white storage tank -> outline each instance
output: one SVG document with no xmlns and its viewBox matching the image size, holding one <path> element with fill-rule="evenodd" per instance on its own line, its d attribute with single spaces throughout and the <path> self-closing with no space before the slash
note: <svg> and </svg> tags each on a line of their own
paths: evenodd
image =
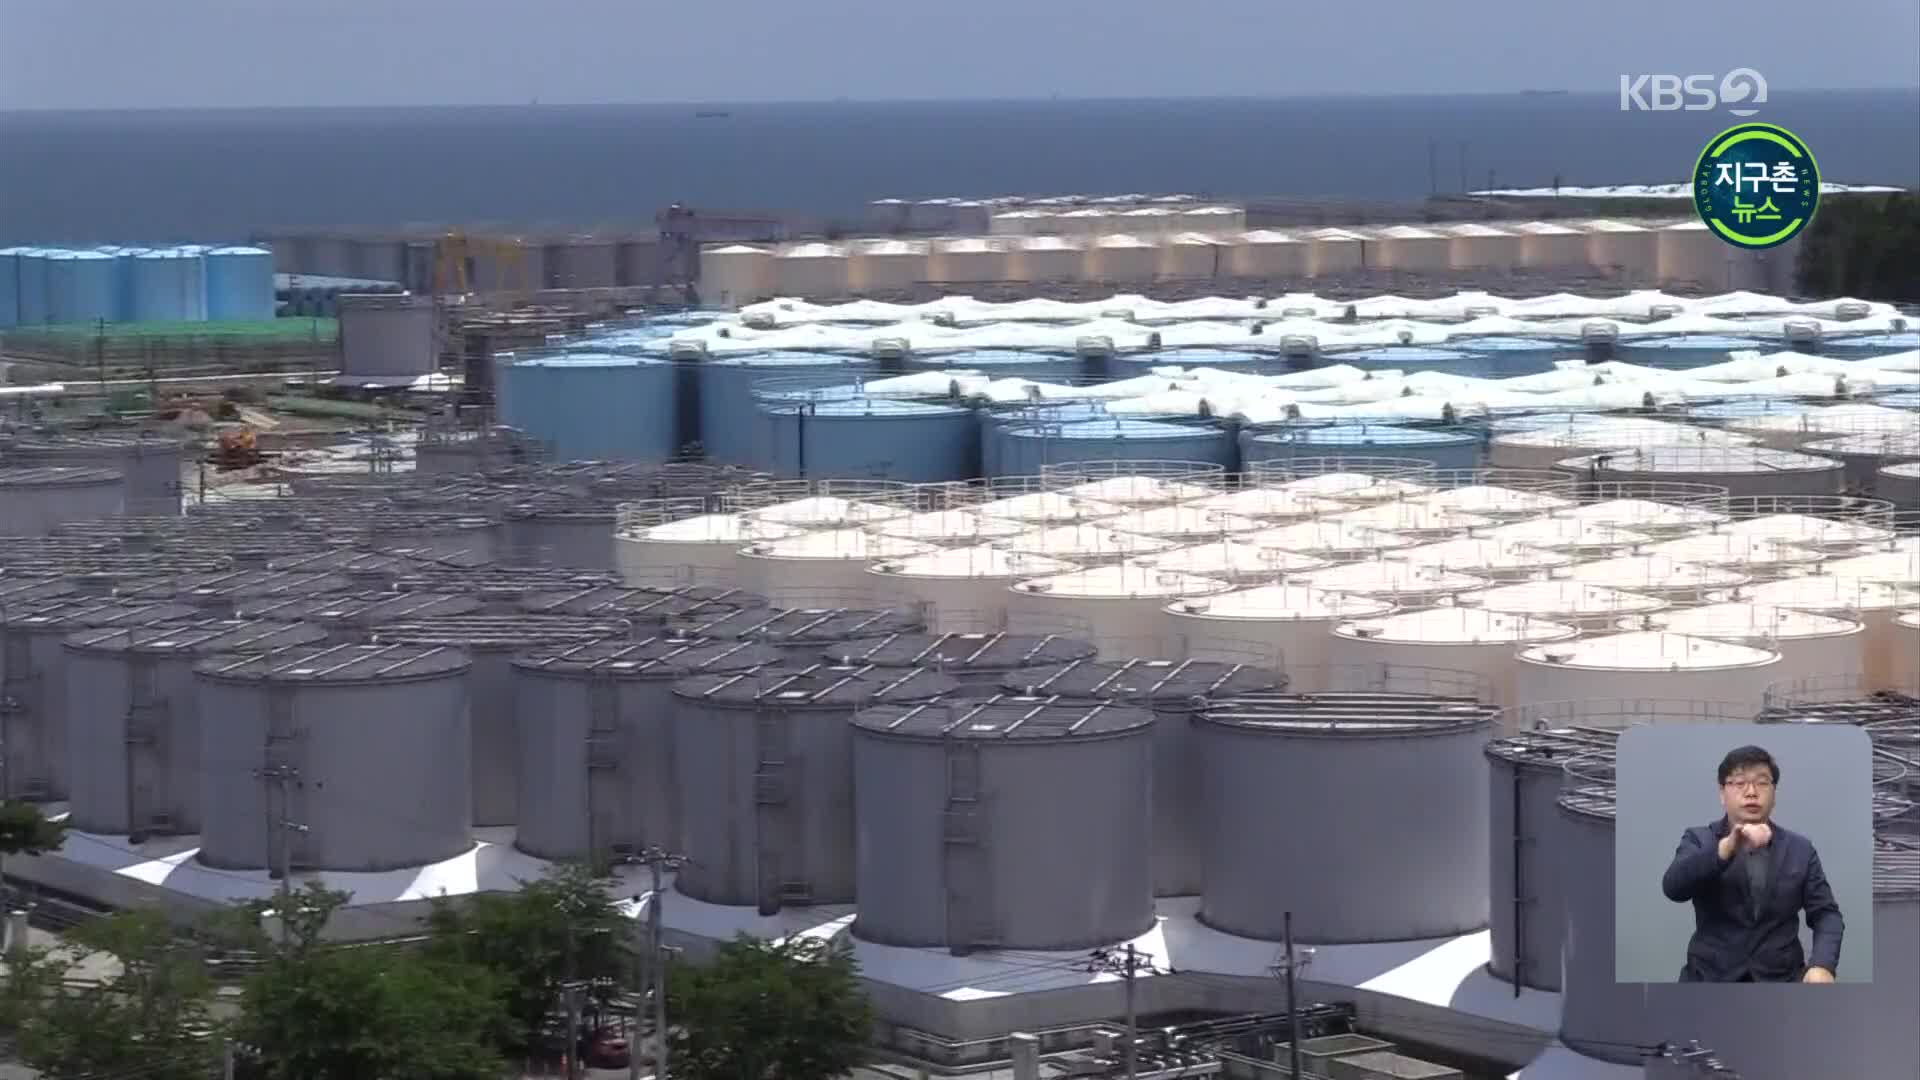
<svg viewBox="0 0 1920 1080">
<path fill-rule="evenodd" d="M 1579 230 L 1559 223 L 1542 221 L 1521 223 L 1514 228 L 1520 237 L 1520 265 L 1529 268 L 1561 268 L 1584 267 L 1588 264 L 1587 237 Z"/>
<path fill-rule="evenodd" d="M 1552 512 L 1552 518 L 1617 527 L 1652 537 L 1685 535 L 1729 522 L 1730 515 L 1717 507 L 1726 494 L 1719 486 L 1674 482 L 1604 484 L 1574 483 L 1567 488 L 1586 497 L 1599 499 Z"/>
<path fill-rule="evenodd" d="M 635 641 L 615 639 L 535 649 L 513 659 L 513 689 L 516 713 L 538 721 L 520 724 L 519 814 L 514 846 L 541 859 L 585 859 L 610 856 L 615 846 L 677 848 L 681 841 L 679 776 L 673 765 L 673 682 L 694 676 L 743 672 L 780 664 L 781 652 L 750 642 L 709 642 L 673 637 L 653 637 Z"/>
<path fill-rule="evenodd" d="M 1409 225 L 1399 225 L 1376 230 L 1378 256 L 1377 265 L 1384 269 L 1407 272 L 1420 272 L 1446 269 L 1449 265 L 1450 249 L 1448 237 L 1440 233 Z"/>
<path fill-rule="evenodd" d="M 1047 465 L 1042 471 L 1042 482 L 1072 498 L 1130 508 L 1192 501 L 1214 494 L 1225 479 L 1222 465 L 1184 460 L 1150 460 L 1103 459 Z"/>
<path fill-rule="evenodd" d="M 850 287 L 856 293 L 905 291 L 928 279 L 930 248 L 926 242 L 900 239 L 875 239 L 855 242 L 851 248 L 849 270 Z"/>
<path fill-rule="evenodd" d="M 124 510 L 127 493 L 126 476 L 118 470 L 80 466 L 31 466 L 15 468 L 0 467 L 0 536 L 46 536 L 62 523 L 117 515 Z"/>
<path fill-rule="evenodd" d="M 1383 530 L 1342 522 L 1322 519 L 1299 522 L 1235 536 L 1241 542 L 1311 556 L 1333 562 L 1343 562 L 1390 556 L 1396 551 L 1418 546 L 1422 542 L 1419 538 L 1399 536 Z"/>
<path fill-rule="evenodd" d="M 1241 661 L 1258 658 L 1286 672 L 1304 669 L 1324 669 L 1330 664 L 1331 628 L 1349 619 L 1381 617 L 1394 610 L 1391 602 L 1357 594 L 1322 591 L 1303 585 L 1284 582 L 1174 602 L 1166 607 L 1168 655 L 1194 660 Z"/>
<path fill-rule="evenodd" d="M 1618 278 L 1635 283 L 1652 283 L 1658 279 L 1657 232 L 1633 223 L 1600 219 L 1584 223 L 1588 265 L 1597 269 L 1611 269 Z"/>
<path fill-rule="evenodd" d="M 1516 583 L 1458 594 L 1454 599 L 1457 604 L 1475 606 L 1492 612 L 1537 618 L 1590 630 L 1612 632 L 1624 618 L 1663 611 L 1669 607 L 1667 600 L 1564 579 Z"/>
<path fill-rule="evenodd" d="M 1424 541 L 1466 534 L 1475 528 L 1490 528 L 1496 524 L 1494 520 L 1441 506 L 1409 501 L 1392 501 L 1376 503 L 1327 515 L 1323 520 L 1351 527 L 1377 529 L 1397 535 Z"/>
<path fill-rule="evenodd" d="M 1416 608 L 1435 605 L 1459 593 L 1486 588 L 1493 584 L 1488 579 L 1454 572 L 1437 566 L 1402 561 L 1390 556 L 1343 563 L 1294 575 L 1289 579 L 1319 590 L 1362 595 L 1392 602 L 1401 607 Z"/>
<path fill-rule="evenodd" d="M 1902 612 L 1895 617 L 1892 638 L 1895 644 L 1893 655 L 1893 690 L 1920 698 L 1920 610 Z"/>
<path fill-rule="evenodd" d="M 370 872 L 422 866 L 462 855 L 472 848 L 466 658 L 458 648 L 345 645 L 295 648 L 212 658 L 199 664 L 204 821 L 197 859 L 217 869 Z M 299 822 L 300 831 L 275 826 L 276 821 Z"/>
<path fill-rule="evenodd" d="M 1730 591 L 1723 599 L 1778 606 L 1859 621 L 1864 625 L 1863 662 L 1859 672 L 1864 685 L 1870 688 L 1886 688 L 1895 682 L 1900 649 L 1906 644 L 1894 621 L 1902 610 L 1920 604 L 1920 592 L 1862 579 L 1820 574 L 1790 577 L 1755 584 Z"/>
<path fill-rule="evenodd" d="M 1252 486 L 1191 501 L 1183 505 L 1204 511 L 1257 519 L 1271 525 L 1291 523 L 1346 509 L 1349 504 L 1275 487 Z"/>
<path fill-rule="evenodd" d="M 932 510 L 889 519 L 870 526 L 868 530 L 887 537 L 947 547 L 970 547 L 1017 535 L 1028 530 L 1023 524 L 1003 518 L 989 516 L 972 509 L 957 508 L 942 510 Z"/>
<path fill-rule="evenodd" d="M 742 244 L 733 244 L 701 249 L 698 285 L 703 303 L 710 306 L 733 309 L 771 297 L 776 293 L 775 254 L 771 248 Z"/>
<path fill-rule="evenodd" d="M 1164 240 L 1159 247 L 1159 261 L 1156 276 L 1163 279 L 1213 279 L 1224 276 L 1228 268 L 1228 249 L 1210 235 L 1199 233 L 1176 233 Z"/>
<path fill-rule="evenodd" d="M 972 508 L 984 516 L 1021 522 L 1033 526 L 1044 526 L 1092 521 L 1122 513 L 1126 508 L 1079 498 L 1056 491 L 1033 491 L 1023 494 L 1006 495 L 976 504 Z"/>
<path fill-rule="evenodd" d="M 1122 533 L 1096 523 L 1064 524 L 1034 529 L 995 543 L 997 547 L 1016 555 L 1033 556 L 1086 565 L 1112 563 L 1169 550 L 1180 545 L 1172 541 L 1134 534 Z"/>
<path fill-rule="evenodd" d="M 1238 536 L 1227 536 L 1135 558 L 1137 564 L 1157 570 L 1210 577 L 1244 586 L 1265 582 L 1277 582 L 1284 577 L 1328 566 L 1328 560 L 1313 555 L 1294 552 L 1265 544 L 1252 543 Z"/>
<path fill-rule="evenodd" d="M 1006 276 L 1008 280 L 1026 283 L 1038 283 L 1082 280 L 1087 274 L 1087 250 L 1083 240 L 1069 236 L 1030 236 L 1014 240 L 1008 250 Z"/>
<path fill-rule="evenodd" d="M 1228 242 L 1226 257 L 1227 266 L 1231 276 L 1251 278 L 1295 278 L 1310 274 L 1309 243 L 1289 234 L 1271 230 L 1254 230 L 1239 235 Z"/>
<path fill-rule="evenodd" d="M 1522 647 L 1567 641 L 1579 635 L 1577 628 L 1530 617 L 1493 612 L 1482 607 L 1446 606 L 1347 622 L 1334 627 L 1330 659 L 1335 666 L 1374 663 L 1397 665 L 1427 665 L 1474 673 L 1488 680 L 1492 703 L 1504 705 L 1513 701 L 1517 668 L 1516 654 Z"/>
<path fill-rule="evenodd" d="M 1657 542 L 1635 550 L 1637 554 L 1664 556 L 1686 563 L 1710 566 L 1739 568 L 1756 579 L 1774 577 L 1811 567 L 1825 557 L 1824 553 L 1812 548 L 1801 547 L 1781 538 L 1714 532 Z"/>
<path fill-rule="evenodd" d="M 1698 219 L 1663 226 L 1656 233 L 1657 282 L 1663 287 L 1677 287 L 1694 290 L 1710 295 L 1721 293 L 1733 288 L 1732 271 L 1735 250 Z"/>
<path fill-rule="evenodd" d="M 1011 244 L 995 237 L 952 237 L 933 240 L 927 271 L 927 280 L 944 285 L 1008 281 L 1008 254 Z"/>
<path fill-rule="evenodd" d="M 1315 277 L 1340 275 L 1358 270 L 1366 265 L 1366 239 L 1358 233 L 1336 228 L 1324 228 L 1308 234 L 1308 274 Z"/>
<path fill-rule="evenodd" d="M 1514 232 L 1477 223 L 1467 223 L 1447 228 L 1448 264 L 1452 269 L 1485 269 L 1508 270 L 1524 266 L 1523 238 Z"/>
<path fill-rule="evenodd" d="M 1219 703 L 1196 714 L 1194 722 L 1209 788 L 1203 829 L 1205 877 L 1199 919 L 1216 931 L 1267 941 L 1280 940 L 1289 913 L 1295 940 L 1311 944 L 1404 941 L 1477 932 L 1488 925 L 1488 788 L 1482 752 L 1497 711 L 1465 695 L 1335 686 L 1326 691 L 1252 695 Z M 1275 829 L 1274 822 L 1310 822 L 1314 828 Z M 1377 797 L 1385 785 L 1397 792 L 1389 802 Z M 1381 677 L 1376 667 L 1350 680 Z"/>
<path fill-rule="evenodd" d="M 1140 284 L 1153 280 L 1159 261 L 1159 246 L 1151 239 L 1126 233 L 1111 233 L 1094 238 L 1089 244 L 1086 262 L 1086 274 L 1089 281 L 1111 284 Z"/>
<path fill-rule="evenodd" d="M 1574 424 L 1496 435 L 1488 445 L 1488 460 L 1494 467 L 1522 469 L 1555 469 L 1566 472 L 1563 462 L 1584 455 L 1671 446 L 1692 448 L 1749 447 L 1755 444 L 1753 438 L 1723 431 L 1652 420 L 1607 418 Z M 1679 481 L 1681 474 L 1674 473 L 1663 478 Z"/>
<path fill-rule="evenodd" d="M 1091 237 L 1119 229 L 1119 215 L 1108 209 L 1096 207 L 1082 207 L 1058 213 L 1055 218 L 1055 224 L 1061 233 L 1068 235 Z"/>
<path fill-rule="evenodd" d="M 1190 206 L 1175 211 L 1176 230 L 1205 234 L 1218 234 L 1237 233 L 1247 228 L 1245 208 L 1235 206 L 1209 205 L 1205 206 Z"/>
<path fill-rule="evenodd" d="M 804 242 L 783 247 L 773 256 L 773 271 L 774 290 L 777 296 L 810 299 L 835 299 L 845 297 L 849 291 L 850 260 L 846 246 L 822 242 Z"/>
<path fill-rule="evenodd" d="M 739 551 L 749 545 L 797 536 L 800 530 L 740 513 L 697 513 L 680 516 L 688 507 L 676 500 L 668 504 L 637 504 L 623 509 L 614 540 L 616 564 L 623 580 L 631 586 L 694 585 L 736 586 L 742 579 Z"/>
<path fill-rule="evenodd" d="M 1554 575 L 1559 579 L 1658 597 L 1676 602 L 1698 601 L 1711 592 L 1739 587 L 1751 580 L 1749 576 L 1733 569 L 1685 562 L 1664 555 L 1620 555 L 1578 564 Z"/>
<path fill-rule="evenodd" d="M 1136 564 L 1120 563 L 1020 582 L 1009 588 L 1008 615 L 1010 631 L 1032 633 L 1065 633 L 1089 638 L 1108 657 L 1169 655 L 1163 609 L 1174 599 L 1206 596 L 1229 590 L 1229 584 L 1215 579 L 1150 569 Z"/>
<path fill-rule="evenodd" d="M 1487 579 L 1491 581 L 1511 581 L 1531 579 L 1543 573 L 1572 565 L 1575 556 L 1542 548 L 1525 546 L 1514 542 L 1487 538 L 1463 537 L 1396 550 L 1391 557 L 1397 560 Z"/>
<path fill-rule="evenodd" d="M 1072 562 L 1040 556 L 1014 553 L 991 543 L 953 549 L 934 549 L 922 554 L 880 560 L 866 570 L 877 579 L 872 592 L 883 604 L 909 605 L 923 611 L 928 630 L 940 633 L 989 633 L 1004 630 L 1008 621 L 1007 608 L 1010 587 L 1020 581 L 1070 572 L 1079 568 Z"/>
<path fill-rule="evenodd" d="M 1771 683 L 1811 685 L 1807 680 L 1829 680 L 1838 676 L 1850 676 L 1862 670 L 1867 636 L 1862 622 L 1772 605 L 1732 601 L 1671 610 L 1620 621 L 1622 630 L 1653 630 L 1745 644 L 1778 652 L 1782 659 L 1770 675 Z"/>
<path fill-rule="evenodd" d="M 921 668 L 893 671 L 814 664 L 804 668 L 765 668 L 749 673 L 697 675 L 673 684 L 673 758 L 680 786 L 679 818 L 683 850 L 707 853 L 678 871 L 675 890 L 707 904 L 755 907 L 765 915 L 789 905 L 844 904 L 854 901 L 856 884 L 855 769 L 851 718 L 856 711 L 873 706 L 931 701 L 957 688 L 952 680 Z"/>
<path fill-rule="evenodd" d="M 1555 468 L 1578 477 L 1594 479 L 1601 482 L 1657 482 L 1671 480 L 1712 484 L 1725 488 L 1731 497 L 1786 495 L 1830 495 L 1842 492 L 1844 473 L 1841 463 L 1833 459 L 1759 447 L 1657 445 L 1622 449 L 1596 455 L 1572 458 L 1556 463 Z"/>
<path fill-rule="evenodd" d="M 861 711 L 853 719 L 855 854 L 859 911 L 851 932 L 860 940 L 911 948 L 944 947 L 961 955 L 977 949 L 1084 949 L 1132 939 L 1155 924 L 1149 846 L 1151 807 L 1154 715 L 1144 710 L 1098 702 L 999 697 L 914 706 L 886 705 Z"/>
<path fill-rule="evenodd" d="M 1519 652 L 1514 705 L 1525 706 L 1551 701 L 1590 699 L 1633 699 L 1717 701 L 1748 708 L 1757 715 L 1765 704 L 1765 692 L 1780 664 L 1780 654 L 1775 650 L 1657 631 L 1621 633 L 1528 647 Z"/>
<path fill-rule="evenodd" d="M 1112 228 L 1119 233 L 1139 236 L 1144 239 L 1156 241 L 1168 234 L 1184 227 L 1177 211 L 1166 207 L 1149 206 L 1123 210 L 1112 215 Z"/>
<path fill-rule="evenodd" d="M 932 545 L 885 536 L 862 528 L 810 531 L 794 537 L 754 543 L 740 549 L 739 562 L 742 577 L 739 586 L 766 596 L 772 604 L 780 606 L 819 606 L 824 600 L 836 606 L 858 606 L 872 601 L 875 581 L 865 570 L 875 562 L 925 554 L 935 549 Z"/>
<path fill-rule="evenodd" d="M 79 631 L 67 637 L 65 671 L 68 714 L 69 827 L 88 833 L 129 837 L 136 845 L 150 834 L 185 835 L 201 831 L 202 741 L 198 688 L 193 669 L 197 661 L 222 653 L 258 652 L 324 642 L 327 631 L 311 625 L 216 619 L 154 626 L 125 626 Z"/>
</svg>

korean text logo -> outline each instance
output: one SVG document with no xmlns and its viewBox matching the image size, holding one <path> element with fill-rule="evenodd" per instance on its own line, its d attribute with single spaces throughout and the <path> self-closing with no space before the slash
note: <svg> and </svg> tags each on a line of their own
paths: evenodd
<svg viewBox="0 0 1920 1080">
<path fill-rule="evenodd" d="M 1750 251 L 1778 246 L 1798 235 L 1815 216 L 1822 180 L 1811 149 L 1795 134 L 1777 125 L 1750 122 L 1722 131 L 1709 142 L 1695 165 L 1692 188 L 1693 202 L 1704 223 L 1725 241 Z"/>
</svg>

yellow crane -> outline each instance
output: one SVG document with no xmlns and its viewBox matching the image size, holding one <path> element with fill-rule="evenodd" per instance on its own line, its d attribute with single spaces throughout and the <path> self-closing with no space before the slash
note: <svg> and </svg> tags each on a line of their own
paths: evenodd
<svg viewBox="0 0 1920 1080">
<path fill-rule="evenodd" d="M 472 236 L 455 229 L 444 234 L 437 243 L 434 283 L 434 294 L 441 296 L 476 293 L 528 293 L 534 290 L 528 271 L 525 243 L 518 237 Z M 477 278 L 478 262 L 484 258 L 494 269 L 496 276 L 490 287 L 482 287 Z"/>
</svg>

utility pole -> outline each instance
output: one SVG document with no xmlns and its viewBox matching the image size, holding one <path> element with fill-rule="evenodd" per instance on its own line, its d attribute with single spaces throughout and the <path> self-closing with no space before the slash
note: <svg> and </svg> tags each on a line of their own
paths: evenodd
<svg viewBox="0 0 1920 1080">
<path fill-rule="evenodd" d="M 637 856 L 650 870 L 651 888 L 648 904 L 649 926 L 649 949 L 651 960 L 655 1051 L 654 1058 L 655 1080 L 666 1080 L 669 1074 L 669 1043 L 666 1013 L 668 970 L 667 955 L 663 943 L 662 911 L 664 895 L 663 874 L 669 870 L 677 871 L 689 861 L 687 857 L 656 846 L 648 846 Z M 632 1054 L 630 1061 L 630 1077 L 635 1080 L 640 1076 L 637 1054 Z M 645 994 L 636 1000 L 635 1031 L 639 1026 L 639 1010 L 644 1007 Z"/>
<path fill-rule="evenodd" d="M 1150 967 L 1149 961 L 1137 951 L 1133 943 L 1129 943 L 1118 953 L 1103 949 L 1093 951 L 1090 955 L 1087 969 L 1091 972 L 1107 972 L 1121 975 L 1124 985 L 1126 1034 L 1123 1055 L 1126 1080 L 1138 1080 L 1138 1028 L 1137 1019 L 1136 974 L 1142 969 Z"/>
<path fill-rule="evenodd" d="M 293 907 L 291 870 L 293 837 L 309 830 L 305 824 L 291 820 L 289 786 L 298 776 L 298 770 L 286 764 L 276 764 L 256 771 L 256 776 L 277 788 L 279 813 L 274 813 L 271 803 L 268 810 L 269 842 L 272 846 L 274 834 L 278 833 L 278 842 L 273 851 L 273 872 L 278 878 L 278 910 L 281 945 L 289 945 L 291 934 L 290 918 Z"/>
<path fill-rule="evenodd" d="M 1300 1075 L 1300 1045 L 1301 1035 L 1298 1006 L 1296 996 L 1296 970 L 1311 963 L 1312 950 L 1306 950 L 1304 958 L 1294 951 L 1291 927 L 1292 912 L 1288 911 L 1283 914 L 1283 947 L 1285 954 L 1283 961 L 1275 967 L 1275 972 L 1284 976 L 1289 1028 L 1289 1058 L 1290 1076 L 1297 1079 Z"/>
</svg>

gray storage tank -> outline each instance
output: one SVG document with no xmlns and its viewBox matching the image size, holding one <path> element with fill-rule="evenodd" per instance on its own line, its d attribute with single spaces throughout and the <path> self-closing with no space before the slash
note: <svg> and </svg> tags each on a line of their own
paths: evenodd
<svg viewBox="0 0 1920 1080">
<path fill-rule="evenodd" d="M 828 662 L 843 665 L 870 665 L 881 668 L 926 668 L 940 672 L 961 684 L 999 687 L 1004 680 L 1019 680 L 1022 673 L 1032 669 L 1094 658 L 1097 651 L 1089 641 L 1054 635 L 1023 635 L 999 633 L 907 633 L 842 643 L 829 647 L 822 653 Z"/>
<path fill-rule="evenodd" d="M 194 664 L 214 654 L 264 651 L 320 643 L 326 635 L 320 628 L 306 625 L 213 619 L 184 623 L 82 630 L 65 638 L 67 688 L 70 827 L 89 833 L 128 836 L 137 845 L 149 834 L 192 834 L 201 831 L 201 724 Z"/>
<path fill-rule="evenodd" d="M 863 709 L 852 721 L 858 913 L 852 932 L 861 940 L 902 947 L 945 947 L 959 955 L 978 949 L 1072 949 L 1102 946 L 1139 936 L 1155 924 L 1149 846 L 1153 776 L 1152 713 L 1104 702 L 1009 696 Z"/>
<path fill-rule="evenodd" d="M 198 860 L 211 868 L 253 870 L 283 866 L 298 871 L 373 872 L 426 865 L 462 854 L 472 847 L 466 658 L 459 649 L 402 645 L 338 645 L 209 658 L 199 665 L 204 817 Z M 271 827 L 276 820 L 297 823 L 300 829 Z"/>
<path fill-rule="evenodd" d="M 779 651 L 748 642 L 711 642 L 658 636 L 640 641 L 608 640 L 533 650 L 513 660 L 515 707 L 520 718 L 519 818 L 516 847 L 543 859 L 577 859 L 652 846 L 673 850 L 681 844 L 679 772 L 674 768 L 674 682 L 694 675 L 735 673 L 777 665 L 784 657 Z"/>
<path fill-rule="evenodd" d="M 619 510 L 613 502 L 565 496 L 550 496 L 513 505 L 504 511 L 505 557 L 515 564 L 581 568 L 611 572 L 617 569 L 615 555 L 615 528 Z"/>
<path fill-rule="evenodd" d="M 209 618 L 233 618 L 242 604 L 275 598 L 322 597 L 351 591 L 355 584 L 344 575 L 266 570 L 233 570 L 183 575 L 125 587 L 121 591 L 124 595 L 154 599 L 168 599 L 191 605 Z"/>
<path fill-rule="evenodd" d="M 767 609 L 766 597 L 738 589 L 708 586 L 690 586 L 666 588 L 637 588 L 620 585 L 597 585 L 574 590 L 533 595 L 522 601 L 521 607 L 528 612 L 619 618 L 629 623 L 637 633 L 663 630 L 671 621 L 721 617 L 740 611 Z"/>
<path fill-rule="evenodd" d="M 29 466 L 0 468 L 0 536 L 44 536 L 64 522 L 115 515 L 124 512 L 127 490 L 125 476 L 117 470 L 78 466 Z"/>
<path fill-rule="evenodd" d="M 521 614 L 499 617 L 481 614 L 448 616 L 377 626 L 371 636 L 372 643 L 462 649 L 470 662 L 463 669 L 470 687 L 469 758 L 471 764 L 472 824 L 477 827 L 505 826 L 517 822 L 520 742 L 511 661 L 515 654 L 529 649 L 628 636 L 627 624 L 615 619 L 554 615 Z"/>
<path fill-rule="evenodd" d="M 1202 885 L 1207 775 L 1194 729 L 1193 714 L 1217 699 L 1278 690 L 1287 686 L 1287 678 L 1272 668 L 1212 660 L 1089 660 L 1011 672 L 1000 683 L 1011 694 L 1132 704 L 1146 708 L 1154 714 L 1152 823 L 1150 847 L 1154 896 L 1199 895 Z"/>
<path fill-rule="evenodd" d="M 68 752 L 69 709 L 63 640 L 70 633 L 87 628 L 156 625 L 194 620 L 199 613 L 183 604 L 129 601 L 117 598 L 77 596 L 0 607 L 0 746 L 6 749 L 5 769 L 0 769 L 0 795 L 10 799 L 47 800 L 68 796 Z"/>
<path fill-rule="evenodd" d="M 472 596 L 486 613 L 503 615 L 521 611 L 526 598 L 539 594 L 572 591 L 615 583 L 614 575 L 575 569 L 485 565 L 477 567 L 427 567 L 406 574 L 394 582 L 394 591 L 447 593 Z"/>
<path fill-rule="evenodd" d="M 689 897 L 709 903 L 754 907 L 768 915 L 784 906 L 853 902 L 855 895 L 853 781 L 850 718 L 857 710 L 878 704 L 923 702 L 948 694 L 958 684 L 931 671 L 818 666 L 763 669 L 747 674 L 696 676 L 674 684 L 674 763 L 683 796 L 680 812 L 685 853 L 693 860 L 678 873 L 675 887 Z"/>
<path fill-rule="evenodd" d="M 103 468 L 123 473 L 126 484 L 124 511 L 129 514 L 179 516 L 181 510 L 184 446 L 179 438 L 152 432 L 81 432 L 52 437 L 28 435 L 0 442 L 0 456 L 13 465 L 61 466 Z"/>
<path fill-rule="evenodd" d="M 1436 938 L 1478 931 L 1488 925 L 1488 830 L 1486 765 L 1482 753 L 1496 710 L 1470 696 L 1388 689 L 1333 690 L 1305 695 L 1270 694 L 1231 699 L 1196 714 L 1207 793 L 1201 921 L 1223 932 L 1264 940 L 1283 938 L 1282 913 L 1293 912 L 1295 938 L 1308 943 L 1361 943 Z M 1362 686 L 1381 675 L 1370 666 L 1347 681 Z M 1476 685 L 1481 681 L 1462 674 L 1459 685 Z M 1275 829 L 1276 821 L 1300 826 Z"/>
<path fill-rule="evenodd" d="M 688 637 L 757 641 L 782 650 L 797 664 L 808 665 L 817 662 L 823 650 L 842 643 L 925 630 L 923 618 L 913 611 L 834 608 L 809 609 L 773 608 L 669 619 L 666 631 Z"/>
<path fill-rule="evenodd" d="M 445 617 L 478 614 L 481 602 L 470 596 L 421 592 L 407 593 L 368 593 L 319 596 L 269 597 L 241 602 L 235 611 L 238 618 L 281 621 L 299 621 L 323 628 L 329 644 L 363 644 L 383 625 L 411 623 Z"/>
</svg>

